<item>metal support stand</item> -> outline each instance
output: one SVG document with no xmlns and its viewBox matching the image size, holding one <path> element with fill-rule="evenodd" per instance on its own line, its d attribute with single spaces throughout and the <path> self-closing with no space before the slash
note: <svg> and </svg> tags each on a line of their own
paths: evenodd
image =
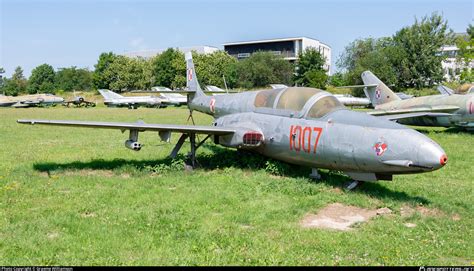
<svg viewBox="0 0 474 271">
<path fill-rule="evenodd" d="M 350 191 L 356 188 L 360 183 L 359 181 L 355 180 L 354 180 L 348 184 L 345 188 L 347 191 Z"/>
<path fill-rule="evenodd" d="M 312 168 L 312 171 L 310 175 L 308 176 L 311 178 L 317 180 L 321 180 L 322 177 L 321 176 L 319 173 L 317 168 Z"/>
<path fill-rule="evenodd" d="M 174 159 L 177 155 L 182 146 L 187 138 L 189 137 L 190 143 L 190 152 L 188 153 L 188 157 L 190 161 L 190 167 L 195 168 L 197 164 L 196 155 L 196 151 L 207 139 L 211 137 L 211 135 L 207 135 L 204 139 L 197 144 L 196 143 L 196 136 L 195 132 L 190 134 L 182 134 L 177 143 L 173 149 L 170 155 L 170 157 Z"/>
</svg>

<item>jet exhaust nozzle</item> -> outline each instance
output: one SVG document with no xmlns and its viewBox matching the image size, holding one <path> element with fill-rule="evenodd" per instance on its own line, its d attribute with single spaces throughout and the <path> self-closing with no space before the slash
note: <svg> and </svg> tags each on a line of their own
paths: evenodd
<svg viewBox="0 0 474 271">
<path fill-rule="evenodd" d="M 140 151 L 142 146 L 141 145 L 140 143 L 132 140 L 126 140 L 125 142 L 125 146 L 129 149 L 136 151 Z"/>
</svg>

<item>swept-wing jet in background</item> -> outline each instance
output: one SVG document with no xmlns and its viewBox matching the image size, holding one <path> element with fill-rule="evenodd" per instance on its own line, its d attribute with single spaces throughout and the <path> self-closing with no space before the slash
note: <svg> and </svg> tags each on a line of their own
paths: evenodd
<svg viewBox="0 0 474 271">
<path fill-rule="evenodd" d="M 35 107 L 40 106 L 54 106 L 63 102 L 65 102 L 63 98 L 56 96 L 52 94 L 31 94 L 33 95 L 13 96 L 0 96 L 0 107 L 9 107 L 9 106 L 17 108 Z"/>
<path fill-rule="evenodd" d="M 365 107 L 370 105 L 370 103 L 369 99 L 365 98 L 363 98 L 355 97 L 349 94 L 334 94 L 335 97 L 343 104 L 347 106 L 361 106 Z"/>
<path fill-rule="evenodd" d="M 470 84 L 464 84 L 458 88 L 458 91 L 462 93 L 464 92 L 465 93 L 460 95 L 469 94 L 473 94 L 474 92 L 474 86 Z M 437 90 L 441 93 L 439 94 L 449 95 L 456 94 L 456 91 L 446 86 L 442 85 L 441 85 L 437 87 Z"/>
<path fill-rule="evenodd" d="M 9 96 L 5 96 L 0 94 L 0 107 L 9 107 L 16 103 L 17 101 L 14 100 L 13 97 Z"/>
<path fill-rule="evenodd" d="M 104 104 L 110 107 L 127 107 L 130 109 L 135 109 L 140 106 L 153 107 L 159 107 L 162 105 L 163 99 L 158 97 L 150 96 L 132 96 L 126 97 L 118 94 L 109 90 L 104 89 L 100 89 L 99 92 L 104 98 Z"/>
<path fill-rule="evenodd" d="M 427 172 L 441 168 L 447 163 L 447 157 L 443 149 L 436 143 L 425 135 L 397 123 L 378 118 L 365 113 L 348 110 L 330 93 L 315 88 L 293 87 L 209 96 L 205 95 L 199 86 L 191 54 L 186 52 L 188 105 L 191 112 L 195 110 L 213 116 L 215 120 L 211 126 L 205 126 L 133 123 L 59 120 L 18 120 L 19 123 L 126 130 L 130 130 L 129 137 L 125 142 L 126 147 L 137 151 L 141 149 L 141 145 L 138 141 L 139 132 L 150 131 L 157 132 L 162 140 L 169 141 L 172 132 L 183 133 L 169 156 L 174 157 L 188 137 L 191 149 L 190 156 L 191 163 L 194 167 L 196 149 L 200 147 L 204 141 L 213 136 L 214 142 L 224 146 L 249 150 L 276 159 L 313 168 L 313 176 L 318 177 L 317 167 L 343 171 L 354 180 L 347 188 L 352 189 L 361 181 L 391 180 L 393 175 Z M 207 134 L 206 138 L 197 143 L 195 134 Z"/>
<path fill-rule="evenodd" d="M 155 91 L 160 92 L 160 93 L 159 97 L 163 99 L 164 102 L 168 104 L 173 105 L 179 106 L 187 104 L 187 97 L 184 95 L 177 93 L 174 91 L 166 87 L 152 87 L 151 92 Z"/>
<path fill-rule="evenodd" d="M 417 97 L 405 100 L 402 100 L 389 88 L 370 71 L 366 71 L 362 73 L 362 79 L 365 85 L 363 85 L 365 93 L 375 108 L 375 110 L 369 113 L 376 116 L 384 116 L 388 119 L 395 120 L 400 123 L 409 125 L 449 127 L 454 126 L 460 127 L 469 130 L 474 130 L 474 95 L 471 94 L 463 95 L 454 94 L 450 95 L 437 95 Z"/>
</svg>

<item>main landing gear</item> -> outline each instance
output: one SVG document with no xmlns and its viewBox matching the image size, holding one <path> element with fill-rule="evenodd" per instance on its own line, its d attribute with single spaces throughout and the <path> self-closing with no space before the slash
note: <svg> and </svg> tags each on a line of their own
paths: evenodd
<svg viewBox="0 0 474 271">
<path fill-rule="evenodd" d="M 196 144 L 196 135 L 195 133 L 192 133 L 188 134 L 182 134 L 177 143 L 173 149 L 170 155 L 170 157 L 174 159 L 177 155 L 183 144 L 189 136 L 190 146 L 190 151 L 188 154 L 188 163 L 187 165 L 191 168 L 196 168 L 197 164 L 198 164 L 196 158 L 196 151 L 207 139 L 211 137 L 211 135 L 207 135 L 203 140 Z"/>
</svg>

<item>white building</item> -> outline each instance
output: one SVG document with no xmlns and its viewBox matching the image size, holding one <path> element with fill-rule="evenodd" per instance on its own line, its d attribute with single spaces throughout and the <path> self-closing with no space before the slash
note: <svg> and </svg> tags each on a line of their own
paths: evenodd
<svg viewBox="0 0 474 271">
<path fill-rule="evenodd" d="M 165 49 L 154 49 L 138 51 L 132 51 L 123 53 L 122 55 L 129 57 L 139 57 L 147 59 L 155 56 L 162 53 L 168 49 L 169 48 Z M 174 48 L 184 53 L 195 51 L 198 53 L 203 54 L 209 54 L 219 50 L 218 48 L 209 46 L 192 46 L 188 47 L 182 47 Z"/>
<path fill-rule="evenodd" d="M 470 63 L 466 64 L 463 60 L 458 59 L 458 54 L 459 48 L 455 45 L 448 45 L 441 47 L 440 53 L 448 58 L 442 61 L 442 66 L 444 74 L 444 78 L 448 81 L 458 80 L 460 74 L 465 68 L 472 69 L 474 68 L 474 60 Z M 457 36 L 463 36 L 468 35 L 465 33 L 458 33 Z"/>
<path fill-rule="evenodd" d="M 329 73 L 331 68 L 331 47 L 317 40 L 306 37 L 296 37 L 294 38 L 284 38 L 261 40 L 233 42 L 223 44 L 225 51 L 238 59 L 242 59 L 248 57 L 253 53 L 257 51 L 269 51 L 277 55 L 282 55 L 287 60 L 292 62 L 297 60 L 299 53 L 310 47 L 317 49 L 326 59 L 324 67 Z"/>
</svg>

